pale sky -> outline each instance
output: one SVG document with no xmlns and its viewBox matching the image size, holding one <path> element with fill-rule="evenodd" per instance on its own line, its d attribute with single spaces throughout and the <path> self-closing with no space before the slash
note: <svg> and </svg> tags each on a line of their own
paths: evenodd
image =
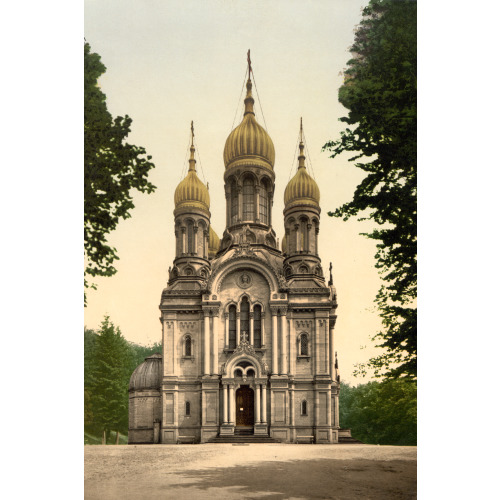
<svg viewBox="0 0 500 500">
<path fill-rule="evenodd" d="M 344 158 L 331 159 L 320 149 L 329 140 L 337 138 L 344 127 L 339 118 L 347 113 L 337 100 L 337 91 L 342 82 L 341 74 L 350 56 L 348 49 L 354 38 L 354 29 L 368 0 L 260 1 L 172 1 L 86 0 L 85 5 L 85 37 L 94 52 L 100 54 L 107 71 L 100 81 L 112 116 L 128 114 L 133 120 L 129 143 L 144 147 L 156 165 L 149 178 L 158 187 L 153 195 L 137 194 L 131 218 L 121 222 L 108 241 L 118 249 L 117 274 L 111 278 L 97 279 L 98 289 L 89 291 L 85 319 L 86 327 L 97 328 L 106 313 L 129 340 L 143 345 L 162 340 L 159 306 L 161 292 L 167 282 L 167 271 L 174 259 L 173 232 L 173 195 L 185 169 L 191 119 L 194 121 L 198 160 L 198 175 L 210 185 L 212 226 L 221 238 L 224 229 L 225 214 L 223 149 L 236 113 L 235 127 L 241 120 L 244 105 L 240 97 L 246 69 L 246 53 L 250 49 L 257 89 L 268 130 L 276 150 L 276 183 L 273 213 L 273 226 L 281 242 L 283 235 L 283 195 L 286 184 L 297 167 L 295 148 L 302 116 L 308 149 L 307 166 L 311 164 L 321 192 L 320 256 L 326 276 L 330 260 L 339 302 L 335 342 L 342 380 L 356 383 L 364 381 L 351 377 L 355 363 L 365 361 L 377 352 L 370 339 L 381 326 L 373 301 L 381 282 L 374 266 L 375 243 L 358 234 L 371 230 L 371 224 L 352 220 L 347 223 L 326 214 L 350 199 L 363 174 Z M 257 121 L 264 125 L 255 87 Z"/>
</svg>

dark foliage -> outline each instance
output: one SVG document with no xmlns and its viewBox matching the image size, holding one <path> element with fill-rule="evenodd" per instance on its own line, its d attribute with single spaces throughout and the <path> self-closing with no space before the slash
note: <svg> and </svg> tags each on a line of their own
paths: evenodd
<svg viewBox="0 0 500 500">
<path fill-rule="evenodd" d="M 100 436 L 105 429 L 109 439 L 111 429 L 124 434 L 128 434 L 128 389 L 130 377 L 135 368 L 144 361 L 144 358 L 156 352 L 161 352 L 161 344 L 156 343 L 151 346 L 142 346 L 126 341 L 122 335 L 119 328 L 114 326 L 109 317 L 105 317 L 98 332 L 91 330 L 84 329 L 84 422 L 85 430 L 91 434 Z"/>
<path fill-rule="evenodd" d="M 416 58 L 417 52 L 416 23 L 417 1 L 371 0 L 363 12 L 363 18 L 356 30 L 355 41 L 351 49 L 353 58 L 348 61 L 343 85 L 339 90 L 339 100 L 349 111 L 348 116 L 339 119 L 348 125 L 339 139 L 325 144 L 324 149 L 333 152 L 332 158 L 344 152 L 356 153 L 349 161 L 363 160 L 354 164 L 367 174 L 355 191 L 352 200 L 328 215 L 346 219 L 357 216 L 361 220 L 371 220 L 381 226 L 366 236 L 377 241 L 376 266 L 384 282 L 375 299 L 385 329 L 374 337 L 385 353 L 370 360 L 369 366 L 375 369 L 376 376 L 395 377 L 405 376 L 415 378 L 417 371 L 417 315 L 416 302 L 417 262 L 417 219 L 417 127 Z"/>
<path fill-rule="evenodd" d="M 383 382 L 371 382 L 353 387 L 347 384 L 342 383 L 339 397 L 340 419 L 340 425 L 344 428 L 350 428 L 353 437 L 367 444 L 404 445 L 417 445 L 417 382 L 408 378 L 400 378 L 398 379 L 389 379 Z"/>
<path fill-rule="evenodd" d="M 118 257 L 116 249 L 110 246 L 107 241 L 108 234 L 116 228 L 120 220 L 129 218 L 134 207 L 132 196 L 133 190 L 150 194 L 155 188 L 148 180 L 148 173 L 154 166 L 144 148 L 128 144 L 125 140 L 129 133 L 132 121 L 129 116 L 113 118 L 107 109 L 105 96 L 98 84 L 98 79 L 106 70 L 97 53 L 91 53 L 90 44 L 85 43 L 84 50 L 84 245 L 86 261 L 85 274 L 85 288 L 96 286 L 87 281 L 87 276 L 111 276 L 117 272 L 113 264 Z"/>
</svg>

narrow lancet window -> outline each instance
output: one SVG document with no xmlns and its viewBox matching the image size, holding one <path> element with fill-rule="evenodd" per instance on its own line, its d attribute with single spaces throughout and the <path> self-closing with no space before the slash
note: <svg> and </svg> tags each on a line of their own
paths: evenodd
<svg viewBox="0 0 500 500">
<path fill-rule="evenodd" d="M 229 307 L 229 348 L 231 349 L 235 349 L 236 347 L 236 307 L 233 305 Z"/>
<path fill-rule="evenodd" d="M 254 221 L 255 216 L 254 213 L 254 189 L 253 182 L 250 178 L 246 178 L 243 183 L 243 221 Z"/>
<path fill-rule="evenodd" d="M 261 347 L 261 340 L 262 336 L 261 334 L 262 328 L 261 324 L 262 320 L 261 311 L 261 306 L 257 304 L 254 308 L 254 347 L 259 348 Z"/>
</svg>

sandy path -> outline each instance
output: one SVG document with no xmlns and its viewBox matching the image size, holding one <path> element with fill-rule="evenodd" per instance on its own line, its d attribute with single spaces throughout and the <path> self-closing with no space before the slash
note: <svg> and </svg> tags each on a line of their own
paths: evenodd
<svg viewBox="0 0 500 500">
<path fill-rule="evenodd" d="M 348 499 L 416 499 L 416 447 L 404 447 L 361 445 L 309 445 L 263 444 L 240 445 L 224 444 L 204 444 L 200 445 L 85 446 L 85 498 L 98 500 L 119 499 L 201 499 L 206 498 L 229 499 L 252 498 L 280 499 L 319 498 Z"/>
</svg>

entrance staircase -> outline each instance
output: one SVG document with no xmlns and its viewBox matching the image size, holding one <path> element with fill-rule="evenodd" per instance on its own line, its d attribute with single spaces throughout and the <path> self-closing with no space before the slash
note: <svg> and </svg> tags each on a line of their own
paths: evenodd
<svg viewBox="0 0 500 500">
<path fill-rule="evenodd" d="M 238 428 L 238 426 L 235 430 L 234 435 L 219 435 L 215 438 L 211 438 L 208 442 L 213 443 L 237 443 L 241 444 L 262 443 L 280 443 L 281 441 L 270 437 L 266 435 L 254 435 L 253 428 Z"/>
</svg>

